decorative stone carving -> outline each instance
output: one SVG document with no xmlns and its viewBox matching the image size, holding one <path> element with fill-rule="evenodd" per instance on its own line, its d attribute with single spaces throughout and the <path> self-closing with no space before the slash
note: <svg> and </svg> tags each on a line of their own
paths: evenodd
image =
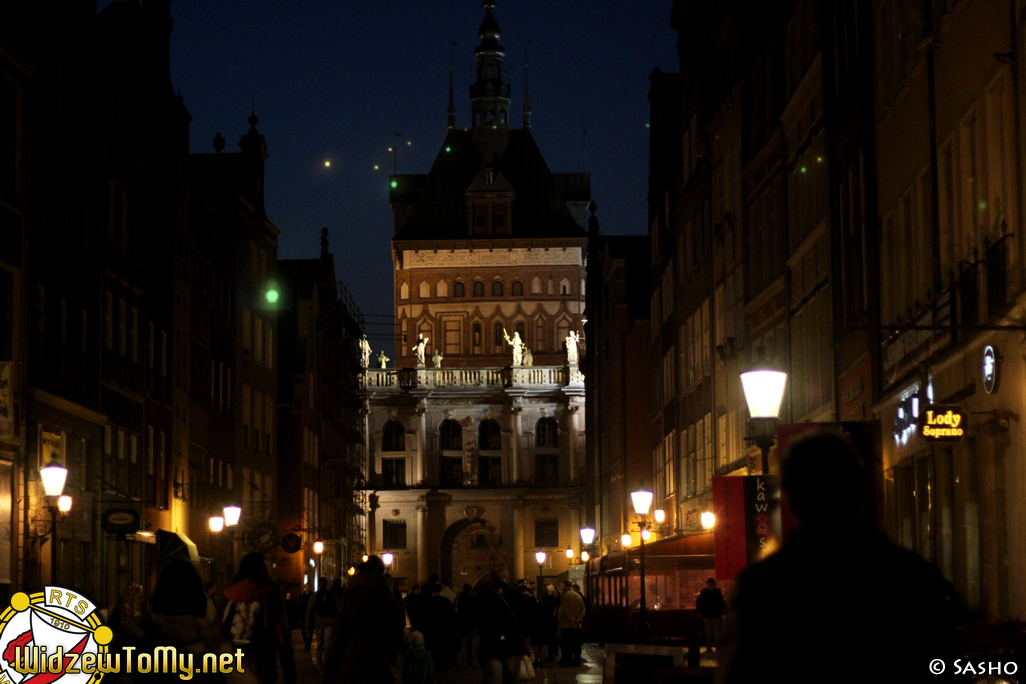
<svg viewBox="0 0 1026 684">
<path fill-rule="evenodd" d="M 512 367 L 521 367 L 523 364 L 523 353 L 524 345 L 519 335 L 519 332 L 515 331 L 512 338 L 509 336 L 507 331 L 503 327 L 503 334 L 506 342 L 512 347 L 513 355 Z"/>
<path fill-rule="evenodd" d="M 387 369 L 387 364 L 390 359 L 386 356 L 383 350 L 379 352 L 377 359 L 380 369 Z"/>
<path fill-rule="evenodd" d="M 436 348 L 432 356 L 433 368 L 441 368 L 444 357 L 442 353 Z"/>
<path fill-rule="evenodd" d="M 368 368 L 370 363 L 371 348 L 365 333 L 360 339 L 359 344 L 361 355 L 361 365 L 364 369 Z"/>
<path fill-rule="evenodd" d="M 425 358 L 426 346 L 429 341 L 429 338 L 425 338 L 422 334 L 418 334 L 418 339 L 411 349 L 415 355 L 417 362 L 417 368 L 426 368 L 426 363 Z"/>
<path fill-rule="evenodd" d="M 579 361 L 579 334 L 575 331 L 570 331 L 565 339 L 566 343 L 568 365 L 576 365 Z"/>
<path fill-rule="evenodd" d="M 523 359 L 523 366 L 533 366 L 533 356 L 531 351 L 525 344 L 524 348 Z"/>
</svg>

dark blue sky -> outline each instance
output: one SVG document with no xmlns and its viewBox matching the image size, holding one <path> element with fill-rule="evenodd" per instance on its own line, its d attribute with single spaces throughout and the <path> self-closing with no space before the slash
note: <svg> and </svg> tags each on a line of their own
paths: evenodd
<svg viewBox="0 0 1026 684">
<path fill-rule="evenodd" d="M 209 152 L 214 134 L 221 131 L 231 147 L 246 130 L 251 101 L 255 102 L 259 130 L 267 139 L 266 204 L 269 217 L 281 229 L 279 258 L 308 258 L 318 255 L 320 227 L 328 226 L 339 273 L 365 313 L 389 313 L 393 309 L 389 240 L 394 229 L 386 195 L 395 130 L 402 132 L 398 172 L 427 172 L 445 135 L 450 32 L 457 44 L 453 51 L 458 126 L 469 126 L 468 84 L 482 11 L 479 0 L 175 0 L 171 55 L 172 77 L 193 117 L 191 150 Z M 669 26 L 671 0 L 498 0 L 496 17 L 502 29 L 513 100 L 513 125 L 520 127 L 525 54 L 530 63 L 533 132 L 552 171 L 574 171 L 583 167 L 582 129 L 587 129 L 587 165 L 603 233 L 644 233 L 646 229 L 648 76 L 654 67 L 676 72 L 675 34 Z"/>
</svg>

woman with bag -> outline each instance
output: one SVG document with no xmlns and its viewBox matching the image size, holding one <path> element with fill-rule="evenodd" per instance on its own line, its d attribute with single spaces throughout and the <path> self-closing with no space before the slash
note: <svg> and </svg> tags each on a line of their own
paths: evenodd
<svg viewBox="0 0 1026 684">
<path fill-rule="evenodd" d="M 280 655 L 285 684 L 294 684 L 296 677 L 294 657 L 284 603 L 276 585 L 268 574 L 264 554 L 255 551 L 243 557 L 234 581 L 224 589 L 224 595 L 229 602 L 224 615 L 223 626 L 224 636 L 233 643 L 234 647 L 243 649 L 243 669 L 252 673 L 260 684 L 272 684 L 277 681 L 277 660 Z"/>
</svg>

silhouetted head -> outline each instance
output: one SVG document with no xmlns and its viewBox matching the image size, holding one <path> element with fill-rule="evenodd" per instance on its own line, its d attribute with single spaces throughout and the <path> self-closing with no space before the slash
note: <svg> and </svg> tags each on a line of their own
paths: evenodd
<svg viewBox="0 0 1026 684">
<path fill-rule="evenodd" d="M 711 587 L 715 587 L 716 583 L 714 578 L 710 577 L 711 578 L 708 578 L 706 583 L 708 587 L 713 588 Z"/>
<path fill-rule="evenodd" d="M 858 519 L 863 501 L 863 473 L 859 456 L 853 444 L 838 432 L 822 430 L 797 438 L 788 449 L 781 463 L 781 486 L 794 514 L 802 524 L 814 526 L 827 521 L 834 525 L 841 521 Z"/>
<path fill-rule="evenodd" d="M 168 563 L 161 572 L 154 590 L 152 602 L 153 612 L 166 615 L 186 615 L 202 617 L 206 614 L 207 600 L 201 578 L 192 563 L 182 560 L 175 560 Z"/>
<path fill-rule="evenodd" d="M 274 584 L 269 575 L 266 565 L 264 554 L 259 552 L 252 552 L 247 554 L 241 559 L 238 572 L 235 578 L 235 582 L 246 579 L 262 584 Z"/>
<path fill-rule="evenodd" d="M 436 574 L 431 574 L 428 578 L 428 583 L 431 584 L 437 584 L 439 581 L 439 576 Z"/>
<path fill-rule="evenodd" d="M 382 559 L 376 555 L 370 555 L 366 561 L 362 562 L 358 568 L 358 572 L 367 572 L 369 573 L 383 576 L 385 572 L 385 565 Z"/>
</svg>

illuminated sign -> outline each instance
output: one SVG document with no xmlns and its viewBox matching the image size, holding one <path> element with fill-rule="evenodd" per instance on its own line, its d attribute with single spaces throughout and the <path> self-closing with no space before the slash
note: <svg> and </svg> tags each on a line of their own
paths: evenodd
<svg viewBox="0 0 1026 684">
<path fill-rule="evenodd" d="M 967 415 L 959 406 L 949 405 L 930 405 L 925 408 L 920 418 L 919 427 L 919 434 L 925 440 L 931 442 L 953 442 L 960 441 L 963 437 L 967 428 Z"/>
<path fill-rule="evenodd" d="M 984 350 L 983 357 L 983 366 L 982 370 L 983 380 L 983 386 L 987 394 L 991 394 L 996 390 L 998 382 L 998 365 L 1000 358 L 996 351 L 993 347 L 988 345 Z"/>
</svg>

